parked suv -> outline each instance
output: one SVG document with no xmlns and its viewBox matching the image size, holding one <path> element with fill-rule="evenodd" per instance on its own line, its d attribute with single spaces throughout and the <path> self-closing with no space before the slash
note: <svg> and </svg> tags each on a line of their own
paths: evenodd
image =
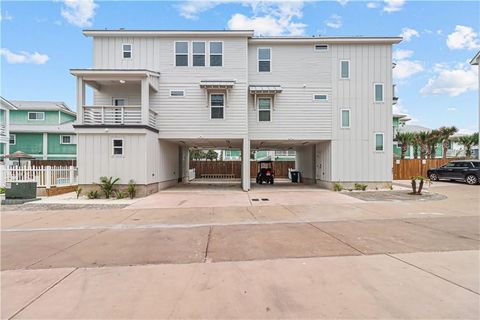
<svg viewBox="0 0 480 320">
<path fill-rule="evenodd" d="M 431 181 L 436 181 L 444 179 L 449 180 L 457 180 L 464 181 L 468 184 L 473 185 L 478 184 L 480 180 L 480 160 L 459 160 L 450 162 L 438 168 L 429 169 L 427 172 L 427 175 Z"/>
</svg>

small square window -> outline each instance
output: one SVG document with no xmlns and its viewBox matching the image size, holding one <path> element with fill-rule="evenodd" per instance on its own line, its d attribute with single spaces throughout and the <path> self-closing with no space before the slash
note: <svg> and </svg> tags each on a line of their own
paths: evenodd
<svg viewBox="0 0 480 320">
<path fill-rule="evenodd" d="M 113 150 L 113 155 L 116 156 L 120 156 L 124 154 L 123 150 L 124 146 L 124 142 L 123 139 L 114 139 L 112 140 Z"/>
<path fill-rule="evenodd" d="M 130 44 L 124 44 L 122 45 L 123 57 L 125 59 L 130 59 L 132 56 L 132 45 Z"/>
<path fill-rule="evenodd" d="M 74 136 L 72 135 L 61 135 L 60 138 L 60 143 L 63 144 L 74 144 Z"/>
<path fill-rule="evenodd" d="M 16 135 L 14 134 L 10 134 L 9 139 L 9 144 L 11 145 L 15 145 L 16 143 Z"/>
</svg>

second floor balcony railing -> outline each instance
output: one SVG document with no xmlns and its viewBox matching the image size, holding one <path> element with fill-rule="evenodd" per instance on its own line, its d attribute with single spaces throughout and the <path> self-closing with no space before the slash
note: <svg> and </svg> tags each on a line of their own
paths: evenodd
<svg viewBox="0 0 480 320">
<path fill-rule="evenodd" d="M 122 106 L 100 105 L 94 105 L 90 106 L 84 106 L 83 111 L 83 124 L 86 125 L 147 125 L 156 129 L 156 118 L 157 114 L 152 110 L 149 110 L 149 116 L 146 123 L 142 123 L 142 111 L 141 106 L 131 105 Z"/>
<path fill-rule="evenodd" d="M 6 124 L 2 122 L 0 122 L 0 135 L 1 137 L 5 137 L 6 135 Z"/>
</svg>

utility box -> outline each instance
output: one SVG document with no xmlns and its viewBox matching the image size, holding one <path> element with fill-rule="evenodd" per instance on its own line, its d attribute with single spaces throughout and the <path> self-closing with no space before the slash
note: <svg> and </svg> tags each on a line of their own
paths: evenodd
<svg viewBox="0 0 480 320">
<path fill-rule="evenodd" d="M 10 182 L 6 184 L 5 195 L 6 199 L 36 199 L 36 194 L 37 182 Z"/>
</svg>

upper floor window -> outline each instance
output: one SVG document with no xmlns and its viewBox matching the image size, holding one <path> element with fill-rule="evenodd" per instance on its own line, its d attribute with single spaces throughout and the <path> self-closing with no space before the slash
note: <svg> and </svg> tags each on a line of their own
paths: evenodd
<svg viewBox="0 0 480 320">
<path fill-rule="evenodd" d="M 193 66 L 205 66 L 205 42 L 198 42 L 194 41 L 193 44 Z"/>
<path fill-rule="evenodd" d="M 74 144 L 75 136 L 73 135 L 60 135 L 60 144 Z"/>
<path fill-rule="evenodd" d="M 258 48 L 258 72 L 270 72 L 271 70 L 271 49 L 269 48 Z"/>
<path fill-rule="evenodd" d="M 350 128 L 350 110 L 348 109 L 341 109 L 341 128 Z"/>
<path fill-rule="evenodd" d="M 382 133 L 375 133 L 375 151 L 379 152 L 383 152 L 384 150 L 384 134 Z"/>
<path fill-rule="evenodd" d="M 349 77 L 349 61 L 347 60 L 341 60 L 340 63 L 340 77 L 343 79 L 348 79 Z"/>
<path fill-rule="evenodd" d="M 258 117 L 259 121 L 271 121 L 271 98 L 259 98 L 258 101 L 258 110 L 259 114 Z"/>
<path fill-rule="evenodd" d="M 126 100 L 123 98 L 114 98 L 113 101 L 113 105 L 116 106 L 125 106 L 126 104 Z"/>
<path fill-rule="evenodd" d="M 175 66 L 188 66 L 188 58 L 189 54 L 188 49 L 189 46 L 187 41 L 178 41 L 176 42 L 175 43 Z"/>
<path fill-rule="evenodd" d="M 123 58 L 126 59 L 130 59 L 132 56 L 132 45 L 130 44 L 123 44 L 122 46 L 122 50 Z"/>
<path fill-rule="evenodd" d="M 211 115 L 211 119 L 224 119 L 225 96 L 223 93 L 222 93 L 214 93 L 210 94 L 210 103 Z"/>
<path fill-rule="evenodd" d="M 183 90 L 170 90 L 170 96 L 173 97 L 184 97 L 185 95 L 185 91 Z"/>
<path fill-rule="evenodd" d="M 124 140 L 119 138 L 116 138 L 112 139 L 112 155 L 115 156 L 122 156 L 124 153 Z"/>
<path fill-rule="evenodd" d="M 28 112 L 28 120 L 44 120 L 45 118 L 45 113 L 43 112 Z"/>
<path fill-rule="evenodd" d="M 328 99 L 328 95 L 326 94 L 315 94 L 314 93 L 313 98 L 315 102 L 320 102 L 327 101 Z"/>
<path fill-rule="evenodd" d="M 223 66 L 223 42 L 215 41 L 209 43 L 210 47 L 210 66 Z"/>
<path fill-rule="evenodd" d="M 10 134 L 9 139 L 9 144 L 11 145 L 15 145 L 16 143 L 16 135 L 14 134 Z"/>
<path fill-rule="evenodd" d="M 384 102 L 384 85 L 381 83 L 375 83 L 374 86 L 374 101 L 377 102 Z"/>
<path fill-rule="evenodd" d="M 315 44 L 314 46 L 314 50 L 317 51 L 321 52 L 325 51 L 328 51 L 328 45 L 324 44 Z"/>
</svg>

